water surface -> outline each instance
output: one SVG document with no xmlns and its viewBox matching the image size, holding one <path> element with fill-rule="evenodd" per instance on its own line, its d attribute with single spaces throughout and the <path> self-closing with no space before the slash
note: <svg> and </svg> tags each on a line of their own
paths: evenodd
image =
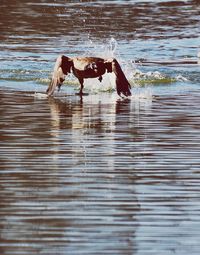
<svg viewBox="0 0 200 255">
<path fill-rule="evenodd" d="M 1 5 L 0 26 L 1 30 L 0 57 L 0 188 L 0 251 L 2 255 L 43 254 L 47 255 L 82 254 L 132 254 L 136 255 L 157 254 L 176 254 L 181 255 L 200 254 L 200 202 L 199 198 L 200 162 L 200 114 L 199 65 L 158 65 L 154 64 L 146 66 L 134 63 L 138 59 L 165 61 L 187 59 L 196 61 L 199 44 L 199 5 L 198 1 L 75 1 L 3 1 Z M 53 98 L 46 98 L 43 93 L 47 87 L 55 59 L 58 55 L 63 53 L 70 56 L 79 55 L 93 55 L 118 58 L 132 86 L 133 96 L 128 99 L 122 99 L 117 96 L 115 91 L 111 91 L 112 77 L 105 77 L 101 85 L 95 80 L 87 81 L 86 88 L 89 95 L 82 98 L 75 95 L 79 83 L 70 75 L 62 91 Z"/>
</svg>

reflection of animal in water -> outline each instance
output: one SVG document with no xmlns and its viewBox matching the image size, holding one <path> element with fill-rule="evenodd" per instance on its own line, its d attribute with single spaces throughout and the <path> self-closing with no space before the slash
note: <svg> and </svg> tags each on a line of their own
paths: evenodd
<svg viewBox="0 0 200 255">
<path fill-rule="evenodd" d="M 101 83 L 102 79 L 102 75 L 106 72 L 110 73 L 114 72 L 116 79 L 116 88 L 118 95 L 130 96 L 131 94 L 130 88 L 131 87 L 117 60 L 113 58 L 109 59 L 105 59 L 93 57 L 78 57 L 70 58 L 63 55 L 57 58 L 54 69 L 51 81 L 47 90 L 48 97 L 53 94 L 57 86 L 58 88 L 58 92 L 65 79 L 65 75 L 66 75 L 72 71 L 74 75 L 78 78 L 80 85 L 81 85 L 79 94 L 82 95 L 83 93 L 83 87 L 84 79 L 91 78 L 98 78 Z"/>
</svg>

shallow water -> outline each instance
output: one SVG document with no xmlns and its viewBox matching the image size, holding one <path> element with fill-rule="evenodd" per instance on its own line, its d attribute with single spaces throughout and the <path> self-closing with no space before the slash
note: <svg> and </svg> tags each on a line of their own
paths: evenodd
<svg viewBox="0 0 200 255">
<path fill-rule="evenodd" d="M 1 29 L 0 38 L 0 163 L 0 251 L 1 255 L 44 254 L 48 255 L 79 254 L 132 254 L 136 255 L 157 254 L 176 254 L 184 255 L 200 253 L 200 201 L 199 197 L 200 185 L 200 158 L 199 64 L 191 65 L 180 64 L 170 65 L 154 64 L 146 66 L 134 63 L 138 59 L 143 59 L 159 61 L 174 61 L 186 58 L 197 62 L 197 53 L 199 49 L 199 1 L 193 1 L 66 1 L 19 1 L 3 0 L 1 6 L 0 25 Z M 133 96 L 128 99 L 121 99 L 111 89 L 112 77 L 104 77 L 103 84 L 89 80 L 85 86 L 89 95 L 81 97 L 74 95 L 79 85 L 70 75 L 61 91 L 52 98 L 47 98 L 44 93 L 57 55 L 63 53 L 70 56 L 79 55 L 95 55 L 105 57 L 117 57 L 132 85 Z"/>
</svg>

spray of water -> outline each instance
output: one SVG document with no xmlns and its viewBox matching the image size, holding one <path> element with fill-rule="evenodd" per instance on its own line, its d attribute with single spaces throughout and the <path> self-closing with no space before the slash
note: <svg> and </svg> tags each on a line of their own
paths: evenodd
<svg viewBox="0 0 200 255">
<path fill-rule="evenodd" d="M 95 56 L 103 58 L 116 58 L 119 62 L 127 78 L 132 86 L 133 96 L 135 98 L 152 98 L 152 90 L 150 84 L 141 90 L 139 88 L 141 84 L 137 82 L 139 76 L 144 77 L 144 74 L 137 69 L 133 61 L 129 61 L 123 58 L 120 53 L 119 49 L 118 44 L 115 38 L 110 38 L 109 40 L 102 44 L 89 40 L 89 44 L 85 45 L 85 51 L 82 55 L 89 56 Z M 93 93 L 99 93 L 104 91 L 108 92 L 109 91 L 115 91 L 115 74 L 111 73 L 106 73 L 103 77 L 102 83 L 97 79 L 85 79 L 84 85 L 85 89 Z M 160 79 L 161 75 L 160 76 L 158 72 L 150 76 L 154 76 L 155 79 Z M 147 74 L 145 77 L 147 77 L 151 74 Z"/>
<path fill-rule="evenodd" d="M 84 53 L 82 53 L 86 56 L 94 56 L 104 58 L 117 58 L 118 52 L 117 53 L 118 48 L 118 44 L 116 40 L 112 37 L 108 42 L 101 44 L 98 43 L 91 40 L 89 40 L 89 45 L 84 49 L 86 49 Z M 97 93 L 101 91 L 113 91 L 115 88 L 115 75 L 112 73 L 107 73 L 103 75 L 103 79 L 100 83 L 98 79 L 86 79 L 84 85 L 85 89 L 92 91 L 93 93 Z"/>
</svg>

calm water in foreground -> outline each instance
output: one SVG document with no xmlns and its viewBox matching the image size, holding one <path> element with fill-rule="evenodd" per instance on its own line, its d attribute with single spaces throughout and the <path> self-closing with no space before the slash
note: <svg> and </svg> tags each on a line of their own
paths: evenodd
<svg viewBox="0 0 200 255">
<path fill-rule="evenodd" d="M 67 255 L 75 254 L 152 255 L 168 254 L 187 255 L 200 254 L 200 112 L 200 65 L 136 65 L 134 60 L 141 59 L 161 61 L 174 61 L 186 58 L 197 61 L 197 53 L 200 46 L 199 1 L 76 1 L 49 0 L 25 1 L 2 0 L 0 20 L 0 163 L 0 255 L 7 255 Z M 75 95 L 78 83 L 70 75 L 61 92 L 53 98 L 46 98 L 43 93 L 47 87 L 55 59 L 61 53 L 71 56 L 78 55 L 93 55 L 105 57 L 117 56 L 132 86 L 133 97 L 126 99 L 120 99 L 115 92 L 111 92 L 113 78 L 106 76 L 101 85 L 95 80 L 89 81 L 86 85 L 89 95 L 82 98 Z"/>
</svg>

